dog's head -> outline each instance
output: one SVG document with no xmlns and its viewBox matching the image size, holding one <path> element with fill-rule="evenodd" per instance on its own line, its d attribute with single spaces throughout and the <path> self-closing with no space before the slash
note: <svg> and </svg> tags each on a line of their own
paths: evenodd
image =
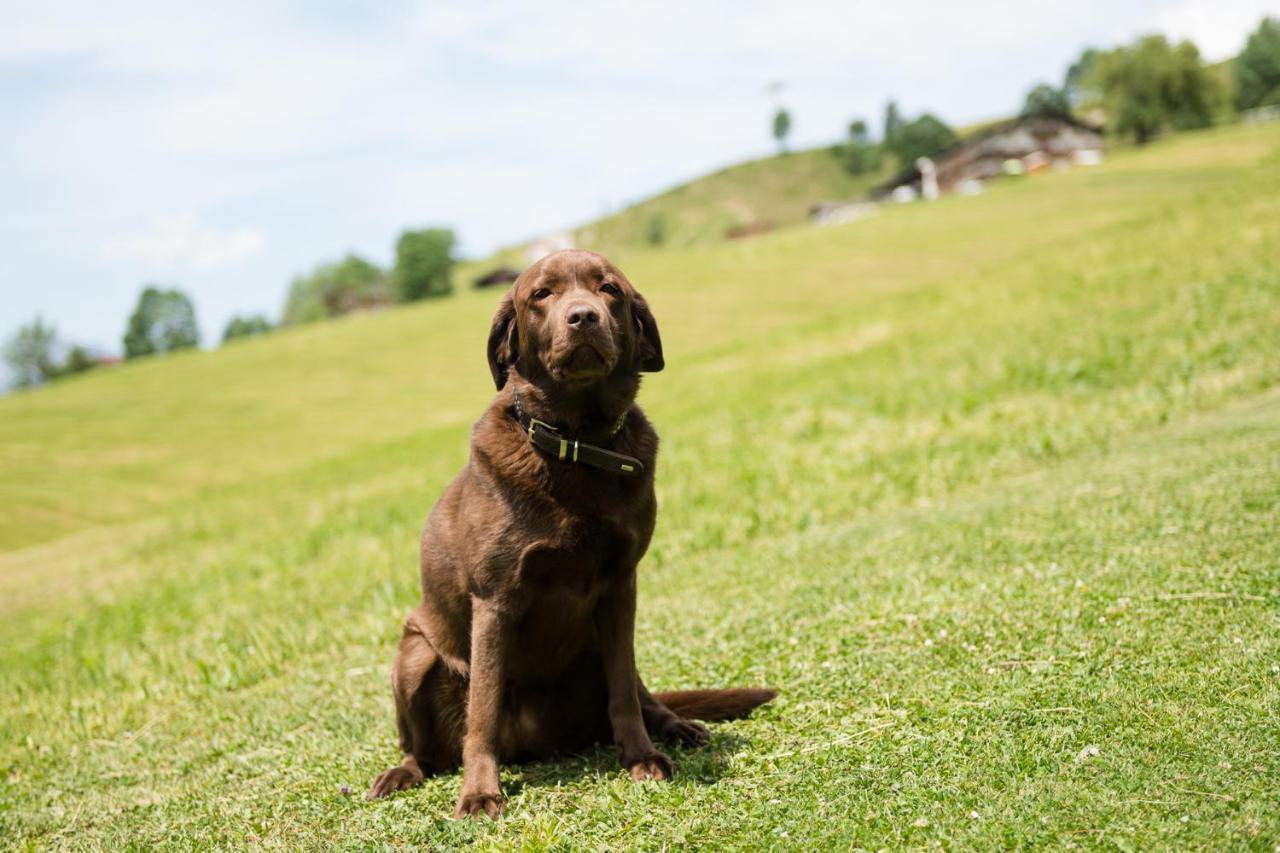
<svg viewBox="0 0 1280 853">
<path fill-rule="evenodd" d="M 578 388 L 591 386 L 612 376 L 662 371 L 664 364 L 658 327 L 645 301 L 622 273 L 604 257 L 584 250 L 566 250 L 549 255 L 525 270 L 504 297 L 495 316 L 488 340 L 488 361 L 497 389 L 504 387 L 510 369 L 514 367 L 526 378 L 546 377 L 558 384 Z"/>
</svg>

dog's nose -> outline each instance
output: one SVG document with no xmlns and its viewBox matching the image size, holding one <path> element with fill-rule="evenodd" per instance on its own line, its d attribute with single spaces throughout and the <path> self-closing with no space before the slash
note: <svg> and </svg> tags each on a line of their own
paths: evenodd
<svg viewBox="0 0 1280 853">
<path fill-rule="evenodd" d="M 571 307 L 568 311 L 566 319 L 569 325 L 575 327 L 584 327 L 593 325 L 599 322 L 599 315 L 597 311 L 589 306 L 580 305 Z"/>
</svg>

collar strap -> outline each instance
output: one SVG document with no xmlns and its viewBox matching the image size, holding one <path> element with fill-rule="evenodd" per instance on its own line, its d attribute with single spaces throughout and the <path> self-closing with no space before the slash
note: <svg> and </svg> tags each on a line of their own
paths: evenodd
<svg viewBox="0 0 1280 853">
<path fill-rule="evenodd" d="M 532 417 L 526 417 L 518 392 L 512 387 L 513 401 L 518 421 L 525 430 L 531 444 L 563 461 L 587 465 L 624 476 L 636 476 L 644 471 L 644 466 L 637 458 L 563 436 L 557 427 Z M 610 434 L 610 440 L 620 432 L 627 418 L 628 410 L 619 417 Z"/>
</svg>

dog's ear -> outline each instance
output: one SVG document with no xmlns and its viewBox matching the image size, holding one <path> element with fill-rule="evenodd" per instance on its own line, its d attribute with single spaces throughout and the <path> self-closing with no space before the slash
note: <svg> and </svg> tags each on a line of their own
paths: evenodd
<svg viewBox="0 0 1280 853">
<path fill-rule="evenodd" d="M 632 300 L 632 312 L 638 332 L 636 353 L 637 369 L 641 372 L 659 372 L 665 367 L 661 340 L 657 324 L 645 300 L 638 292 L 634 292 Z"/>
<path fill-rule="evenodd" d="M 487 354 L 490 370 L 497 389 L 501 390 L 506 383 L 509 369 L 515 362 L 518 354 L 518 331 L 513 297 L 514 287 L 503 298 L 493 319 L 487 343 Z"/>
</svg>

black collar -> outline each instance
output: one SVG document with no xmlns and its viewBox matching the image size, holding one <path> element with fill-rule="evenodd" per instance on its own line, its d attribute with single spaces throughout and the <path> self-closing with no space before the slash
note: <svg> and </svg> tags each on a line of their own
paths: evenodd
<svg viewBox="0 0 1280 853">
<path fill-rule="evenodd" d="M 558 460 L 582 464 L 625 476 L 636 476 L 644 472 L 644 466 L 637 458 L 564 436 L 558 427 L 535 418 L 525 413 L 519 393 L 512 385 L 512 396 L 517 421 L 527 434 L 531 444 L 543 451 L 555 456 Z M 615 438 L 624 426 L 630 410 L 629 409 L 620 414 L 608 437 L 609 441 Z"/>
</svg>

